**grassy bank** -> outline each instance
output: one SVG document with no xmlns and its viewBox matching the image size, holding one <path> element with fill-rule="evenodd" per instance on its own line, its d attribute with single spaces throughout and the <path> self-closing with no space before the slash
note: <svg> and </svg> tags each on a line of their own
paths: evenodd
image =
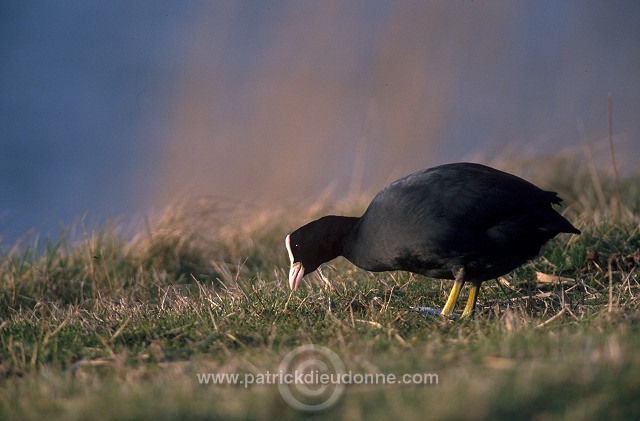
<svg viewBox="0 0 640 421">
<path fill-rule="evenodd" d="M 320 204 L 301 211 L 221 209 L 219 203 L 205 202 L 170 210 L 132 241 L 125 241 L 114 228 L 85 233 L 82 240 L 71 242 L 64 237 L 36 247 L 5 248 L 0 267 L 0 419 L 239 419 L 302 418 L 308 416 L 285 402 L 277 385 L 201 384 L 199 374 L 239 374 L 241 380 L 278 371 L 284 356 L 302 344 L 316 344 L 332 350 L 351 374 L 434 374 L 428 384 L 349 385 L 337 402 L 315 416 L 357 420 L 417 416 L 441 419 L 533 418 L 537 419 L 638 418 L 640 385 L 640 288 L 638 282 L 640 243 L 638 178 L 623 181 L 617 188 L 602 178 L 605 201 L 587 178 L 571 174 L 540 183 L 550 189 L 559 189 L 565 200 L 564 212 L 584 233 L 580 236 L 560 236 L 544 247 L 541 257 L 499 280 L 483 284 L 475 319 L 461 321 L 426 318 L 410 308 L 417 306 L 442 307 L 452 283 L 398 272 L 375 274 L 356 269 L 342 258 L 322 268 L 333 289 L 315 275 L 294 295 L 287 289 L 288 262 L 283 237 L 305 221 L 328 212 L 358 214 L 366 201 L 353 199 L 336 207 Z"/>
</svg>

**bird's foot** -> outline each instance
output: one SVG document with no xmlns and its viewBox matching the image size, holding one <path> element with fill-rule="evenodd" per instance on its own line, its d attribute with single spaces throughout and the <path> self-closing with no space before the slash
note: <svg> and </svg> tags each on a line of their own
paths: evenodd
<svg viewBox="0 0 640 421">
<path fill-rule="evenodd" d="M 418 312 L 422 317 L 428 318 L 432 317 L 439 316 L 446 317 L 444 316 L 443 316 L 441 310 L 437 308 L 427 307 L 412 307 L 411 310 Z M 456 318 L 459 316 L 455 313 L 453 313 L 448 317 L 451 318 Z"/>
</svg>

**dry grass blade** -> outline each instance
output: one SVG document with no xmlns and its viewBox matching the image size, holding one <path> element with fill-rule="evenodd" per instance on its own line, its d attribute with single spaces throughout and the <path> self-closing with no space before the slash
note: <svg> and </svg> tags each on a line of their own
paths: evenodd
<svg viewBox="0 0 640 421">
<path fill-rule="evenodd" d="M 539 283 L 546 284 L 560 284 L 573 285 L 577 283 L 575 279 L 556 275 L 552 275 L 536 271 L 536 278 Z"/>
</svg>

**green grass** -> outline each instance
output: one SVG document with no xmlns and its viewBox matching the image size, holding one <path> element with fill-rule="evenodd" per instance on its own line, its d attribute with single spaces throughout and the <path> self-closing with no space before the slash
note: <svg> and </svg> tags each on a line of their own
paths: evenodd
<svg viewBox="0 0 640 421">
<path fill-rule="evenodd" d="M 303 344 L 317 344 L 333 350 L 352 373 L 437 373 L 437 385 L 350 385 L 335 405 L 314 416 L 320 418 L 375 419 L 427 417 L 435 419 L 638 419 L 640 410 L 637 398 L 640 392 L 640 288 L 638 282 L 640 255 L 640 204 L 637 177 L 621 182 L 621 202 L 599 203 L 586 178 L 573 175 L 551 179 L 566 199 L 564 213 L 584 231 L 581 236 L 559 236 L 544 247 L 541 256 L 500 280 L 483 283 L 476 316 L 468 321 L 424 317 L 410 309 L 415 306 L 442 307 L 452 283 L 399 272 L 373 274 L 357 269 L 341 258 L 324 266 L 322 273 L 336 285 L 334 291 L 313 275 L 296 294 L 288 290 L 287 276 L 289 263 L 283 243 L 284 235 L 308 220 L 328 212 L 358 214 L 366 201 L 354 199 L 333 209 L 323 204 L 303 212 L 228 210 L 215 203 L 199 203 L 190 208 L 172 209 L 132 241 L 125 241 L 114 227 L 87 233 L 76 243 L 63 237 L 48 244 L 4 250 L 0 267 L 0 420 L 15 419 L 300 419 L 309 416 L 288 406 L 275 385 L 200 385 L 198 373 L 258 374 L 277 371 L 285 354 Z M 555 282 L 543 282 L 536 272 L 563 277 Z M 614 191 L 604 179 L 605 191 Z"/>
</svg>

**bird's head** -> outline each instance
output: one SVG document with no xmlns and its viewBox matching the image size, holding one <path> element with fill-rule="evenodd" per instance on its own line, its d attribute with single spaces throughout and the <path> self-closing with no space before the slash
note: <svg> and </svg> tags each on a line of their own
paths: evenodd
<svg viewBox="0 0 640 421">
<path fill-rule="evenodd" d="M 301 227 L 286 237 L 285 243 L 291 263 L 291 268 L 289 274 L 289 284 L 292 290 L 296 290 L 300 284 L 304 276 L 313 272 L 322 264 L 342 255 L 344 243 L 348 234 L 358 218 L 334 216 L 326 216 Z"/>
<path fill-rule="evenodd" d="M 301 283 L 304 276 L 313 272 L 323 263 L 330 259 L 324 260 L 317 255 L 317 250 L 305 235 L 304 227 L 295 231 L 286 237 L 285 243 L 291 264 L 289 275 L 289 284 L 292 290 L 296 290 Z"/>
</svg>

